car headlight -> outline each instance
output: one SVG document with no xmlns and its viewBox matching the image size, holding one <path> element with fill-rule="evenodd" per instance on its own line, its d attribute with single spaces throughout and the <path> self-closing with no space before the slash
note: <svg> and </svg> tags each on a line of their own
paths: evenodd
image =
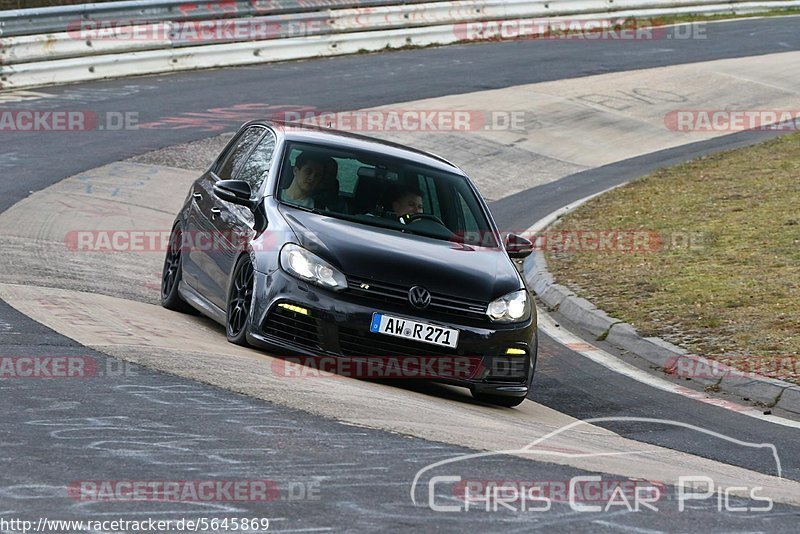
<svg viewBox="0 0 800 534">
<path fill-rule="evenodd" d="M 523 289 L 508 294 L 493 301 L 488 305 L 486 313 L 492 321 L 505 323 L 514 322 L 525 320 L 530 316 L 531 310 L 531 305 L 527 290 Z"/>
<path fill-rule="evenodd" d="M 346 278 L 341 272 L 324 260 L 307 250 L 295 244 L 290 243 L 283 247 L 280 254 L 280 264 L 285 271 L 301 279 L 329 289 L 345 289 L 347 285 Z"/>
</svg>

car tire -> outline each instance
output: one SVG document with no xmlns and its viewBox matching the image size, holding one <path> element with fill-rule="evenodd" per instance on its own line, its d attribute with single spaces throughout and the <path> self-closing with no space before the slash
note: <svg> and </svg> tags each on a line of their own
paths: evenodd
<svg viewBox="0 0 800 534">
<path fill-rule="evenodd" d="M 527 397 L 513 397 L 473 392 L 473 397 L 477 400 L 490 404 L 506 407 L 515 407 L 522 403 Z"/>
<path fill-rule="evenodd" d="M 226 307 L 226 332 L 228 341 L 235 344 L 244 346 L 248 345 L 246 337 L 250 324 L 250 316 L 253 300 L 254 278 L 254 270 L 248 255 L 242 255 L 236 263 L 228 295 Z"/>
<path fill-rule="evenodd" d="M 173 229 L 171 233 L 162 271 L 161 295 L 160 302 L 163 307 L 175 311 L 186 313 L 191 313 L 194 311 L 181 296 L 178 288 L 182 277 L 182 230 L 180 225 L 176 225 Z"/>
</svg>

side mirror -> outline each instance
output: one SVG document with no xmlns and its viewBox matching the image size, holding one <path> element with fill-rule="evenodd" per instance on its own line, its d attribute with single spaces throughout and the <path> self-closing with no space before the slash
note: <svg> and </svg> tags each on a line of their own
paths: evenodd
<svg viewBox="0 0 800 534">
<path fill-rule="evenodd" d="M 221 199 L 231 203 L 244 206 L 253 209 L 255 204 L 251 199 L 252 191 L 248 182 L 240 180 L 220 180 L 214 184 L 213 189 L 215 195 Z"/>
<path fill-rule="evenodd" d="M 530 255 L 533 251 L 534 246 L 531 241 L 515 234 L 510 233 L 505 237 L 504 247 L 511 258 L 518 259 L 524 258 Z"/>
</svg>

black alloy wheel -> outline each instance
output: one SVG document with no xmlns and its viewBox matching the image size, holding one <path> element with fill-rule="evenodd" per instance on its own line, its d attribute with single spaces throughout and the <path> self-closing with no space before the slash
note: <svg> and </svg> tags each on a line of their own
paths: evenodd
<svg viewBox="0 0 800 534">
<path fill-rule="evenodd" d="M 247 345 L 246 335 L 250 319 L 250 313 L 253 299 L 254 283 L 254 271 L 250 259 L 247 255 L 243 255 L 237 262 L 228 297 L 226 319 L 226 325 L 227 337 L 230 342 L 241 345 Z"/>
</svg>

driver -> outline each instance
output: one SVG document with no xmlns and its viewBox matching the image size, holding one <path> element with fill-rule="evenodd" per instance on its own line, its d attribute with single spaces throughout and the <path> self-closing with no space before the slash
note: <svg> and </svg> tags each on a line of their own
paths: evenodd
<svg viewBox="0 0 800 534">
<path fill-rule="evenodd" d="M 416 188 L 409 185 L 404 187 L 399 187 L 391 191 L 389 196 L 390 200 L 391 212 L 398 217 L 404 217 L 415 214 L 423 213 L 423 197 L 421 192 Z"/>
</svg>

